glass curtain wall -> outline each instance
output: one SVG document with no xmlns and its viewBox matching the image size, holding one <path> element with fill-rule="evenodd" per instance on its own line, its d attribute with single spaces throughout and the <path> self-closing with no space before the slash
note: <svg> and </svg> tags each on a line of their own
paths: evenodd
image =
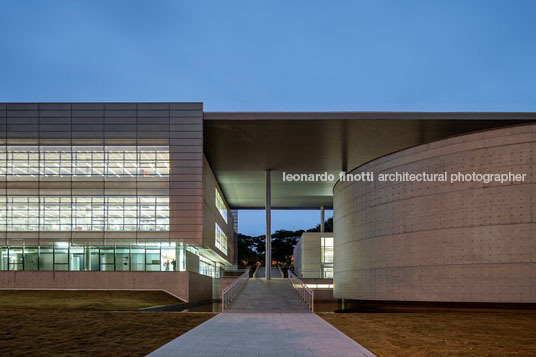
<svg viewBox="0 0 536 357">
<path fill-rule="evenodd" d="M 212 277 L 216 277 L 216 263 L 202 256 L 199 256 L 199 273 L 203 275 L 211 276 Z"/>
<path fill-rule="evenodd" d="M 227 223 L 228 210 L 217 188 L 216 187 L 215 192 L 216 201 L 215 203 L 218 210 L 220 214 L 226 223 Z"/>
<path fill-rule="evenodd" d="M 163 177 L 169 177 L 169 147 L 165 146 L 0 146 L 0 176 L 8 176 L 9 180 L 25 180 L 67 177 Z"/>
<path fill-rule="evenodd" d="M 193 250 L 186 246 L 163 243 L 159 245 L 142 245 L 136 244 L 98 247 L 84 246 L 70 246 L 66 243 L 60 243 L 53 246 L 41 247 L 0 247 L 0 270 L 23 270 L 32 271 L 36 270 L 73 271 L 186 271 L 186 265 L 184 259 L 186 250 Z M 214 262 L 202 257 L 203 264 L 211 266 L 213 270 L 202 270 L 205 275 L 214 274 Z"/>
<path fill-rule="evenodd" d="M 216 222 L 215 225 L 215 244 L 216 248 L 220 250 L 222 253 L 227 254 L 227 237 L 221 228 Z"/>
<path fill-rule="evenodd" d="M 110 180 L 115 181 L 167 181 L 169 177 L 169 146 L 17 146 L 0 146 L 0 177 L 4 177 L 8 181 L 56 181 L 59 186 L 53 190 L 41 191 L 37 195 L 34 188 L 27 190 L 19 189 L 0 197 L 0 230 L 6 231 L 169 231 L 169 199 L 167 191 L 152 196 L 140 195 L 97 194 L 79 195 L 60 194 L 61 191 L 71 191 L 70 184 L 61 189 L 61 182 Z"/>
<path fill-rule="evenodd" d="M 333 268 L 334 258 L 333 237 L 321 237 L 321 254 L 322 262 L 321 260 L 322 268 L 322 278 L 333 278 Z"/>
<path fill-rule="evenodd" d="M 39 197 L 23 196 L 0 196 L 0 230 L 17 231 L 153 231 L 169 231 L 169 197 L 139 196 L 43 196 Z"/>
</svg>

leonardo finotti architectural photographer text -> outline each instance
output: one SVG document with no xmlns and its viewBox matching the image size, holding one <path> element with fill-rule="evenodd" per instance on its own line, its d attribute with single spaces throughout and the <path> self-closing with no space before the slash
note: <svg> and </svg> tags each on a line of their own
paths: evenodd
<svg viewBox="0 0 536 357">
<path fill-rule="evenodd" d="M 460 172 L 452 173 L 445 172 L 439 173 L 430 173 L 424 172 L 418 173 L 400 172 L 375 174 L 374 172 L 362 172 L 353 174 L 351 173 L 341 172 L 337 175 L 328 172 L 318 173 L 295 173 L 295 174 L 283 172 L 283 182 L 334 182 L 337 180 L 354 182 L 359 181 L 370 182 L 374 181 L 385 182 L 448 182 L 452 183 L 457 182 L 482 182 L 486 184 L 494 182 L 500 183 L 511 182 L 524 182 L 527 174 L 511 173 L 513 172 L 503 173 L 464 173 Z"/>
</svg>

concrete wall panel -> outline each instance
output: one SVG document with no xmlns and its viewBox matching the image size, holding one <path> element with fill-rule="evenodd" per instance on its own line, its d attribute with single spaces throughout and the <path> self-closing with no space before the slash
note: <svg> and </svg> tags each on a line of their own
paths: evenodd
<svg viewBox="0 0 536 357">
<path fill-rule="evenodd" d="M 363 300 L 474 302 L 536 302 L 536 125 L 524 125 L 458 136 L 410 148 L 380 158 L 355 169 L 352 173 L 372 171 L 376 174 L 400 172 L 421 173 L 459 172 L 470 173 L 526 173 L 525 182 L 492 183 L 468 182 L 447 183 L 437 182 L 338 182 L 334 189 L 335 269 L 335 298 Z"/>
<path fill-rule="evenodd" d="M 212 278 L 191 272 L 95 272 L 27 271 L 1 271 L 0 276 L 0 289 L 62 290 L 66 289 L 81 290 L 161 290 L 169 293 L 187 302 L 206 301 L 212 299 Z"/>
<path fill-rule="evenodd" d="M 156 186 L 149 182 L 142 180 L 127 182 L 115 182 L 107 177 L 105 189 L 102 183 L 94 180 L 82 182 L 78 179 L 62 180 L 60 186 L 55 187 L 49 182 L 44 181 L 11 183 L 3 193 L 8 195 L 69 194 L 84 194 L 165 195 L 169 194 L 171 231 L 158 239 L 163 242 L 168 241 L 172 235 L 174 241 L 183 241 L 196 245 L 202 245 L 202 201 L 203 145 L 203 115 L 201 103 L 0 103 L 0 144 L 19 145 L 154 145 L 169 146 L 171 163 L 169 182 Z M 77 232 L 70 232 L 72 240 L 80 243 L 84 239 L 94 243 L 106 243 L 101 234 L 100 238 L 88 238 L 75 239 Z M 130 234 L 132 240 L 136 241 L 137 237 L 135 232 Z M 139 242 L 154 238 L 139 238 Z M 168 191 L 170 183 L 175 185 Z M 186 221 L 182 218 L 187 217 L 192 219 Z"/>
</svg>

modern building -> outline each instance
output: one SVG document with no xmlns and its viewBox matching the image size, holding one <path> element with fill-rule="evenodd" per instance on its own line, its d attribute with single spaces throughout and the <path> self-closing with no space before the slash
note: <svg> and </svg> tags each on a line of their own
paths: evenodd
<svg viewBox="0 0 536 357">
<path fill-rule="evenodd" d="M 297 276 L 301 278 L 310 278 L 333 279 L 333 272 L 334 256 L 333 252 L 334 242 L 333 233 L 329 232 L 304 232 L 295 246 L 293 253 L 293 259 L 294 271 Z"/>
<path fill-rule="evenodd" d="M 236 209 L 266 209 L 267 237 L 271 233 L 270 209 L 334 209 L 334 295 L 347 300 L 399 300 L 499 302 L 536 302 L 536 270 L 534 169 L 536 113 L 392 113 L 372 112 L 286 113 L 204 112 L 201 103 L 0 103 L 0 288 L 165 290 L 187 301 L 212 299 L 212 280 L 237 263 Z M 378 172 L 427 170 L 434 173 L 443 170 L 527 173 L 527 182 L 496 185 L 457 183 L 452 185 L 318 181 L 285 181 L 285 174 L 356 173 L 373 169 Z M 328 262 L 320 262 L 320 267 L 328 274 Z"/>
<path fill-rule="evenodd" d="M 0 105 L 0 250 L 1 288 L 163 289 L 185 300 L 211 298 L 211 278 L 218 277 L 222 269 L 235 265 L 235 231 L 236 221 L 203 153 L 203 112 L 201 103 L 14 103 Z"/>
<path fill-rule="evenodd" d="M 333 301 L 333 291 L 334 253 L 334 240 L 332 232 L 304 232 L 295 246 L 293 253 L 293 264 L 294 272 L 306 286 L 314 291 L 314 302 Z"/>
</svg>

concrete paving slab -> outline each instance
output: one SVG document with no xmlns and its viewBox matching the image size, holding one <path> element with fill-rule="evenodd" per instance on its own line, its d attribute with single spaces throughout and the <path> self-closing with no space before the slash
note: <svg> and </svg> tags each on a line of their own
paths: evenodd
<svg viewBox="0 0 536 357">
<path fill-rule="evenodd" d="M 270 273 L 271 271 L 271 278 L 280 278 L 282 277 L 280 272 L 278 268 L 271 268 Z M 259 267 L 259 269 L 256 276 L 258 278 L 265 278 L 265 267 Z"/>
<path fill-rule="evenodd" d="M 311 313 L 221 313 L 151 353 L 149 357 L 204 356 L 253 356 L 257 357 L 276 356 L 320 356 L 324 357 L 341 356 L 349 356 L 370 357 L 375 355 L 351 339 L 316 315 Z"/>
</svg>

